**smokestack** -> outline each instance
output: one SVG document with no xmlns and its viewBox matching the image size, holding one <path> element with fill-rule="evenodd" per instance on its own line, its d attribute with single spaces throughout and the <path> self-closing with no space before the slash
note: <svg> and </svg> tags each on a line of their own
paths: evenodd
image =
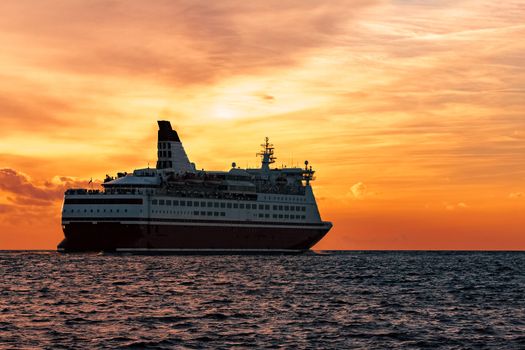
<svg viewBox="0 0 525 350">
<path fill-rule="evenodd" d="M 190 163 L 179 137 L 176 131 L 172 129 L 171 122 L 162 120 L 158 122 L 159 129 L 158 132 L 158 159 L 156 169 L 163 169 L 172 170 L 178 173 L 187 172 L 194 172 L 194 168 Z"/>
</svg>

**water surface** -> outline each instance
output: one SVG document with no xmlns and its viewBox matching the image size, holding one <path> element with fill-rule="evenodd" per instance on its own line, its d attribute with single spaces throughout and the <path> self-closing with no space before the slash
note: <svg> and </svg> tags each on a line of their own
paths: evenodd
<svg viewBox="0 0 525 350">
<path fill-rule="evenodd" d="M 0 252 L 0 348 L 94 349 L 98 348 L 143 349 L 256 347 L 261 348 L 295 347 L 304 348 L 408 349 L 412 348 L 453 349 L 466 348 L 525 349 L 525 253 L 509 252 L 326 252 L 292 256 L 132 256 L 85 254 L 60 255 L 54 252 Z"/>
</svg>

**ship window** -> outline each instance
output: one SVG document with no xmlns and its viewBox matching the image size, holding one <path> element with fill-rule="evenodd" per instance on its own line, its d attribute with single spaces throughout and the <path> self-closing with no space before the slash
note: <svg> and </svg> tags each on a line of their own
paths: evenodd
<svg viewBox="0 0 525 350">
<path fill-rule="evenodd" d="M 290 206 L 290 210 L 293 211 L 295 211 L 295 207 L 294 206 Z"/>
<path fill-rule="evenodd" d="M 207 216 L 212 216 L 212 212 L 210 211 L 208 211 L 207 214 Z"/>
<path fill-rule="evenodd" d="M 279 210 L 283 210 L 283 206 L 281 205 L 279 205 Z"/>
<path fill-rule="evenodd" d="M 194 211 L 194 215 L 199 215 L 199 211 Z"/>
<path fill-rule="evenodd" d="M 218 208 L 219 207 L 219 203 L 217 202 L 215 202 L 214 205 L 214 207 Z"/>
<path fill-rule="evenodd" d="M 84 212 L 87 212 L 86 208 L 85 210 L 84 208 Z"/>
<path fill-rule="evenodd" d="M 227 203 L 227 208 L 232 208 L 232 203 Z"/>
<path fill-rule="evenodd" d="M 185 206 L 186 202 L 182 200 L 181 199 L 180 204 L 181 206 Z"/>
<path fill-rule="evenodd" d="M 167 148 L 170 149 L 171 149 L 171 143 L 166 143 Z"/>
<path fill-rule="evenodd" d="M 258 215 L 259 218 L 262 218 L 263 216 L 262 212 L 261 214 L 260 212 Z"/>
<path fill-rule="evenodd" d="M 168 157 L 170 157 L 171 159 L 172 153 L 171 155 L 171 151 L 168 151 Z"/>
<path fill-rule="evenodd" d="M 212 207 L 213 205 L 213 203 L 211 202 L 207 202 L 207 207 Z"/>
<path fill-rule="evenodd" d="M 238 208 L 238 204 L 236 203 L 234 203 L 233 206 L 233 208 Z"/>
<path fill-rule="evenodd" d="M 265 205 L 265 210 L 270 210 L 270 205 Z"/>
<path fill-rule="evenodd" d="M 221 202 L 220 205 L 221 208 L 225 208 L 225 203 L 223 202 Z"/>
<path fill-rule="evenodd" d="M 165 201 L 163 200 L 159 200 L 159 205 L 164 205 L 165 203 Z"/>
<path fill-rule="evenodd" d="M 278 209 L 277 205 L 273 205 L 273 210 L 277 210 Z"/>
<path fill-rule="evenodd" d="M 289 209 L 289 206 L 285 206 L 284 209 L 286 211 L 290 210 Z"/>
<path fill-rule="evenodd" d="M 220 216 L 224 216 L 223 217 L 225 216 L 225 212 L 220 212 Z"/>
<path fill-rule="evenodd" d="M 200 211 L 200 215 L 203 216 L 207 215 L 206 214 L 206 212 L 202 211 Z"/>
<path fill-rule="evenodd" d="M 199 207 L 199 202 L 198 201 L 194 201 L 194 205 L 195 207 Z"/>
<path fill-rule="evenodd" d="M 125 210 L 123 211 L 127 213 L 128 210 L 127 209 L 123 209 Z M 98 210 L 97 209 L 97 211 L 98 211 Z"/>
<path fill-rule="evenodd" d="M 284 216 L 285 219 L 289 218 L 289 216 L 290 215 L 286 214 Z"/>
<path fill-rule="evenodd" d="M 279 218 L 283 218 L 283 215 L 281 214 L 279 214 Z"/>
<path fill-rule="evenodd" d="M 295 215 L 291 214 L 290 217 L 290 219 L 295 219 Z"/>
<path fill-rule="evenodd" d="M 186 204 L 188 206 L 192 206 L 192 201 L 187 201 Z"/>
<path fill-rule="evenodd" d="M 307 208 L 303 207 L 301 209 L 304 213 L 306 209 Z"/>
<path fill-rule="evenodd" d="M 264 205 L 260 204 L 259 205 L 259 210 L 260 210 L 264 209 Z"/>
<path fill-rule="evenodd" d="M 242 203 L 239 205 L 240 209 L 244 209 L 244 203 Z"/>
<path fill-rule="evenodd" d="M 152 200 L 152 204 L 155 205 L 157 205 L 157 200 Z"/>
<path fill-rule="evenodd" d="M 269 218 L 269 214 L 267 213 L 263 214 L 265 215 L 265 218 Z"/>
<path fill-rule="evenodd" d="M 174 206 L 178 206 L 179 204 L 178 200 L 173 200 L 173 204 Z"/>
<path fill-rule="evenodd" d="M 200 202 L 201 207 L 206 207 L 206 202 Z"/>
<path fill-rule="evenodd" d="M 167 206 L 171 206 L 171 200 L 166 200 L 166 204 Z"/>
<path fill-rule="evenodd" d="M 256 204 L 252 204 L 252 209 L 256 209 L 257 207 L 257 205 Z"/>
<path fill-rule="evenodd" d="M 273 214 L 273 218 L 277 218 L 277 214 Z"/>
<path fill-rule="evenodd" d="M 110 211 L 111 212 L 113 212 L 111 208 Z"/>
<path fill-rule="evenodd" d="M 294 207 L 296 208 L 296 211 L 300 211 L 300 207 L 298 206 Z"/>
<path fill-rule="evenodd" d="M 214 212 L 214 216 L 219 216 L 219 213 L 218 212 Z"/>
<path fill-rule="evenodd" d="M 90 209 L 90 212 L 93 212 L 93 209 Z"/>
</svg>

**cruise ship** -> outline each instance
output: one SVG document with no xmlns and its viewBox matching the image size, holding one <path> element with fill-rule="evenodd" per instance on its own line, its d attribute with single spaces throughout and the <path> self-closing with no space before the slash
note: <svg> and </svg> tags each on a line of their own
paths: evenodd
<svg viewBox="0 0 525 350">
<path fill-rule="evenodd" d="M 311 186 L 315 173 L 305 160 L 305 168 L 293 167 L 271 167 L 275 160 L 273 145 L 266 139 L 257 155 L 261 157 L 261 167 L 242 169 L 233 162 L 229 171 L 211 171 L 199 170 L 189 160 L 178 134 L 172 127 L 170 121 L 158 121 L 157 163 L 155 168 L 136 169 L 131 173 L 122 172 L 113 177 L 107 175 L 100 190 L 81 188 L 71 188 L 66 191 L 62 211 L 62 227 L 65 238 L 57 247 L 60 252 L 79 252 L 88 251 L 101 252 L 158 253 L 295 253 L 307 251 L 327 234 L 333 225 L 329 222 L 322 221 Z"/>
</svg>

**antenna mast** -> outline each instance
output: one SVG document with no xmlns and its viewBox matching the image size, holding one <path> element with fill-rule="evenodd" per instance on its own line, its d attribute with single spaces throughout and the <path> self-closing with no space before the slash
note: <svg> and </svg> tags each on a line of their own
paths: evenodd
<svg viewBox="0 0 525 350">
<path fill-rule="evenodd" d="M 261 168 L 264 170 L 269 170 L 269 165 L 276 162 L 274 161 L 277 159 L 274 155 L 274 148 L 273 144 L 269 143 L 269 139 L 267 136 L 265 139 L 265 143 L 261 145 L 262 149 L 263 150 L 255 155 L 263 157 L 262 158 L 262 163 Z"/>
</svg>

